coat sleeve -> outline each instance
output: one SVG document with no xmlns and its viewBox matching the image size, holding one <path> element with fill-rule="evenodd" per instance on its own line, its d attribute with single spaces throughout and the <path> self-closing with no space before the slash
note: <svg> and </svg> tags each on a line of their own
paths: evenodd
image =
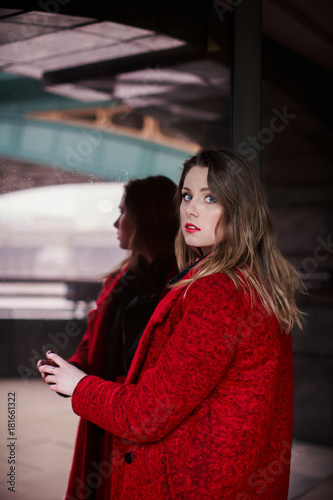
<svg viewBox="0 0 333 500">
<path fill-rule="evenodd" d="M 91 376 L 84 377 L 75 388 L 72 399 L 73 410 L 80 416 L 93 422 L 113 434 L 125 439 L 142 442 L 156 442 L 165 436 L 183 421 L 212 392 L 227 369 L 235 351 L 233 342 L 231 348 L 230 339 L 236 337 L 239 324 L 239 316 L 242 311 L 240 294 L 227 277 L 222 281 L 211 276 L 198 280 L 189 287 L 183 299 L 181 294 L 182 318 L 177 324 L 155 366 L 147 370 L 142 376 L 138 384 L 121 384 L 105 381 L 97 377 Z"/>
</svg>

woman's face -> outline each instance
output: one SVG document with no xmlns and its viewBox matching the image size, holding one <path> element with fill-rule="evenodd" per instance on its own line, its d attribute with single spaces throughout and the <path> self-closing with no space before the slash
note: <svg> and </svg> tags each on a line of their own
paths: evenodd
<svg viewBox="0 0 333 500">
<path fill-rule="evenodd" d="M 134 226 L 133 222 L 129 216 L 126 209 L 125 202 L 125 193 L 122 198 L 121 202 L 119 206 L 120 211 L 120 215 L 114 224 L 118 231 L 119 246 L 123 249 L 131 249 L 131 241 L 134 231 Z"/>
<path fill-rule="evenodd" d="M 200 247 L 204 255 L 208 254 L 213 247 L 216 238 L 217 226 L 221 218 L 223 210 L 222 206 L 215 201 L 210 192 L 207 181 L 208 171 L 207 167 L 194 166 L 186 175 L 182 191 L 182 200 L 180 208 L 181 229 L 187 246 Z"/>
</svg>

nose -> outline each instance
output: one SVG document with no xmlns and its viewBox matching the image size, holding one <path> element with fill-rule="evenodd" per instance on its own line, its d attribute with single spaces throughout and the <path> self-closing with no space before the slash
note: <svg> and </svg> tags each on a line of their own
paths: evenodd
<svg viewBox="0 0 333 500">
<path fill-rule="evenodd" d="M 196 203 L 192 200 L 186 204 L 185 211 L 188 216 L 192 216 L 196 217 L 199 215 Z"/>
<path fill-rule="evenodd" d="M 119 221 L 120 217 L 118 217 L 116 221 L 114 222 L 114 226 L 117 230 L 119 227 Z"/>
</svg>

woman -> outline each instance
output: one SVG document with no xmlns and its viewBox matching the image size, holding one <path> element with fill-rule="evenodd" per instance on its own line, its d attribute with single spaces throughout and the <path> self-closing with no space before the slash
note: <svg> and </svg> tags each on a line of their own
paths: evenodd
<svg viewBox="0 0 333 500">
<path fill-rule="evenodd" d="M 75 369 L 54 353 L 47 356 L 60 366 L 52 371 L 47 366 L 42 369 L 52 390 L 61 390 L 72 396 L 72 406 L 76 413 L 113 433 L 111 499 L 230 499 L 241 500 L 261 498 L 287 500 L 291 451 L 293 404 L 293 375 L 291 338 L 289 334 L 294 323 L 300 324 L 300 315 L 295 303 L 295 290 L 298 283 L 297 274 L 281 255 L 275 245 L 271 218 L 262 196 L 259 183 L 252 167 L 242 156 L 226 149 L 202 151 L 185 162 L 178 189 L 180 228 L 176 243 L 176 254 L 182 273 L 169 282 L 171 289 L 157 307 L 144 332 L 124 384 L 108 382 Z"/>
<path fill-rule="evenodd" d="M 120 204 L 120 215 L 114 225 L 117 229 L 120 248 L 130 250 L 129 256 L 106 278 L 102 292 L 96 303 L 96 309 L 89 313 L 88 328 L 74 355 L 68 361 L 87 373 L 100 376 L 107 380 L 124 381 L 140 338 L 149 319 L 162 295 L 166 293 L 166 283 L 178 270 L 174 256 L 174 242 L 178 227 L 178 223 L 175 202 L 176 185 L 169 179 L 163 176 L 152 176 L 142 179 L 131 180 L 125 186 L 125 191 Z M 66 498 L 82 498 L 83 492 L 91 490 L 86 498 L 97 499 L 108 497 L 110 484 L 108 475 L 100 476 L 103 480 L 89 488 L 87 481 L 90 475 L 100 474 L 100 465 L 112 450 L 112 436 L 96 425 L 81 418 L 79 426 L 72 468 Z M 46 360 L 40 360 L 39 367 L 50 362 Z"/>
</svg>

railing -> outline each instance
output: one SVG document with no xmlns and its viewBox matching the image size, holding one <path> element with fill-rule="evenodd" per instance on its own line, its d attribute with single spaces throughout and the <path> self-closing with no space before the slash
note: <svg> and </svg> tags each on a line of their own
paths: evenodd
<svg viewBox="0 0 333 500">
<path fill-rule="evenodd" d="M 7 319 L 84 319 L 87 315 L 88 311 L 94 306 L 95 301 L 101 290 L 102 286 L 101 282 L 66 280 L 68 279 L 40 279 L 4 278 L 0 280 L 0 319 Z"/>
</svg>

